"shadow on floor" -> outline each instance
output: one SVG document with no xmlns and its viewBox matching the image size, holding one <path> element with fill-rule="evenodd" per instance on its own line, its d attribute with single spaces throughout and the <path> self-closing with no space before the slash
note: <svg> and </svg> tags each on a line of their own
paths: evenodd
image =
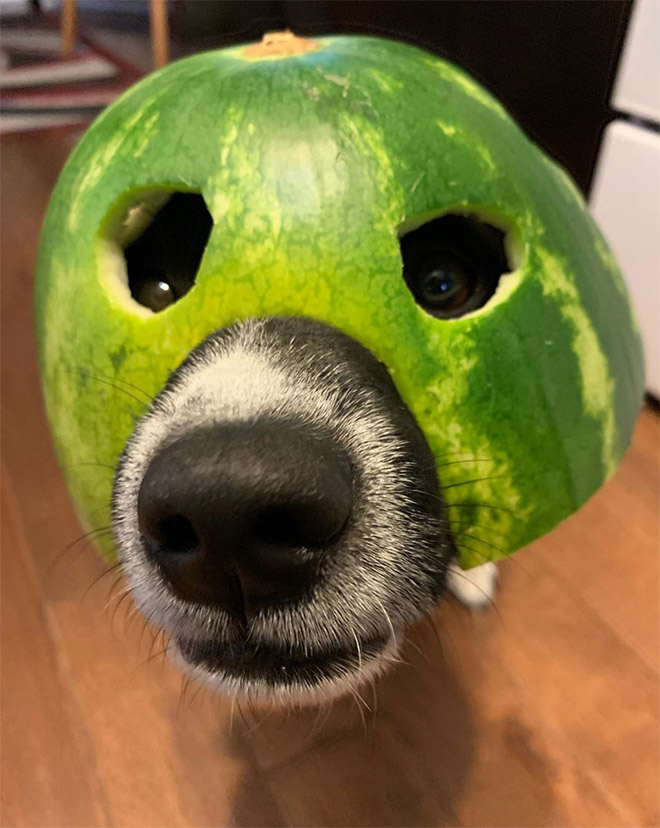
<svg viewBox="0 0 660 828">
<path fill-rule="evenodd" d="M 240 826 L 286 825 L 325 826 L 372 825 L 385 826 L 452 825 L 458 822 L 454 805 L 469 780 L 475 745 L 475 724 L 465 693 L 456 680 L 428 623 L 423 623 L 403 649 L 404 661 L 372 687 L 361 690 L 362 699 L 341 699 L 330 708 L 301 710 L 290 713 L 236 712 L 232 743 L 235 750 L 248 753 L 250 770 L 244 776 L 234 802 L 234 824 Z M 273 795 L 272 809 L 263 799 L 264 787 Z"/>
</svg>

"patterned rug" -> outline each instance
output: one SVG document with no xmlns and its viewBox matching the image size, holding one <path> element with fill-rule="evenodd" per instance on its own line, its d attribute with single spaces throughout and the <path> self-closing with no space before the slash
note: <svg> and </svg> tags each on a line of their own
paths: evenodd
<svg viewBox="0 0 660 828">
<path fill-rule="evenodd" d="M 125 89 L 142 75 L 139 70 L 100 47 L 81 34 L 73 54 L 65 58 L 60 55 L 60 31 L 42 26 L 22 24 L 3 27 L 0 49 L 0 133 L 18 132 L 86 122 L 90 120 Z"/>
</svg>

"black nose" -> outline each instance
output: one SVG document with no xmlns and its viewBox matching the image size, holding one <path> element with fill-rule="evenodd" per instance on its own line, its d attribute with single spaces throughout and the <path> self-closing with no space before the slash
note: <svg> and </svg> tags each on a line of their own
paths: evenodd
<svg viewBox="0 0 660 828">
<path fill-rule="evenodd" d="M 195 430 L 169 444 L 156 455 L 145 473 L 138 496 L 139 527 L 147 554 L 156 562 L 176 593 L 186 599 L 220 606 L 240 620 L 269 605 L 293 602 L 312 588 L 332 541 L 345 529 L 352 507 L 352 475 L 349 460 L 333 439 L 309 427 L 289 422 L 261 421 L 252 423 L 226 424 Z"/>
</svg>

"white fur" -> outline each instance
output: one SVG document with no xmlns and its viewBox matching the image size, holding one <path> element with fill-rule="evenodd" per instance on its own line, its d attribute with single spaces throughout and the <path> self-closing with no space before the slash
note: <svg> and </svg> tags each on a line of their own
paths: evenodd
<svg viewBox="0 0 660 828">
<path fill-rule="evenodd" d="M 473 610 L 482 610 L 492 605 L 496 590 L 498 576 L 497 567 L 494 562 L 489 562 L 467 570 L 461 569 L 457 562 L 452 562 L 447 573 L 447 588 L 456 598 L 469 608 Z"/>
</svg>

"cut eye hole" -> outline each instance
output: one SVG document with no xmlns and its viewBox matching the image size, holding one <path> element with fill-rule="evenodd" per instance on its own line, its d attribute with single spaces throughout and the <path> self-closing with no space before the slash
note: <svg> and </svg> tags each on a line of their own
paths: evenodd
<svg viewBox="0 0 660 828">
<path fill-rule="evenodd" d="M 403 261 L 403 276 L 417 303 L 429 314 L 438 318 L 456 318 L 482 307 L 495 292 L 501 275 L 511 271 L 505 249 L 505 232 L 475 216 L 449 214 L 433 219 L 400 237 L 400 244 Z"/>
<path fill-rule="evenodd" d="M 123 250 L 130 293 L 137 302 L 155 312 L 161 311 L 185 295 L 193 286 L 212 227 L 212 218 L 201 195 L 196 193 L 174 192 L 163 202 L 152 199 L 149 204 L 137 205 L 129 212 L 124 224 L 146 225 Z"/>
</svg>

